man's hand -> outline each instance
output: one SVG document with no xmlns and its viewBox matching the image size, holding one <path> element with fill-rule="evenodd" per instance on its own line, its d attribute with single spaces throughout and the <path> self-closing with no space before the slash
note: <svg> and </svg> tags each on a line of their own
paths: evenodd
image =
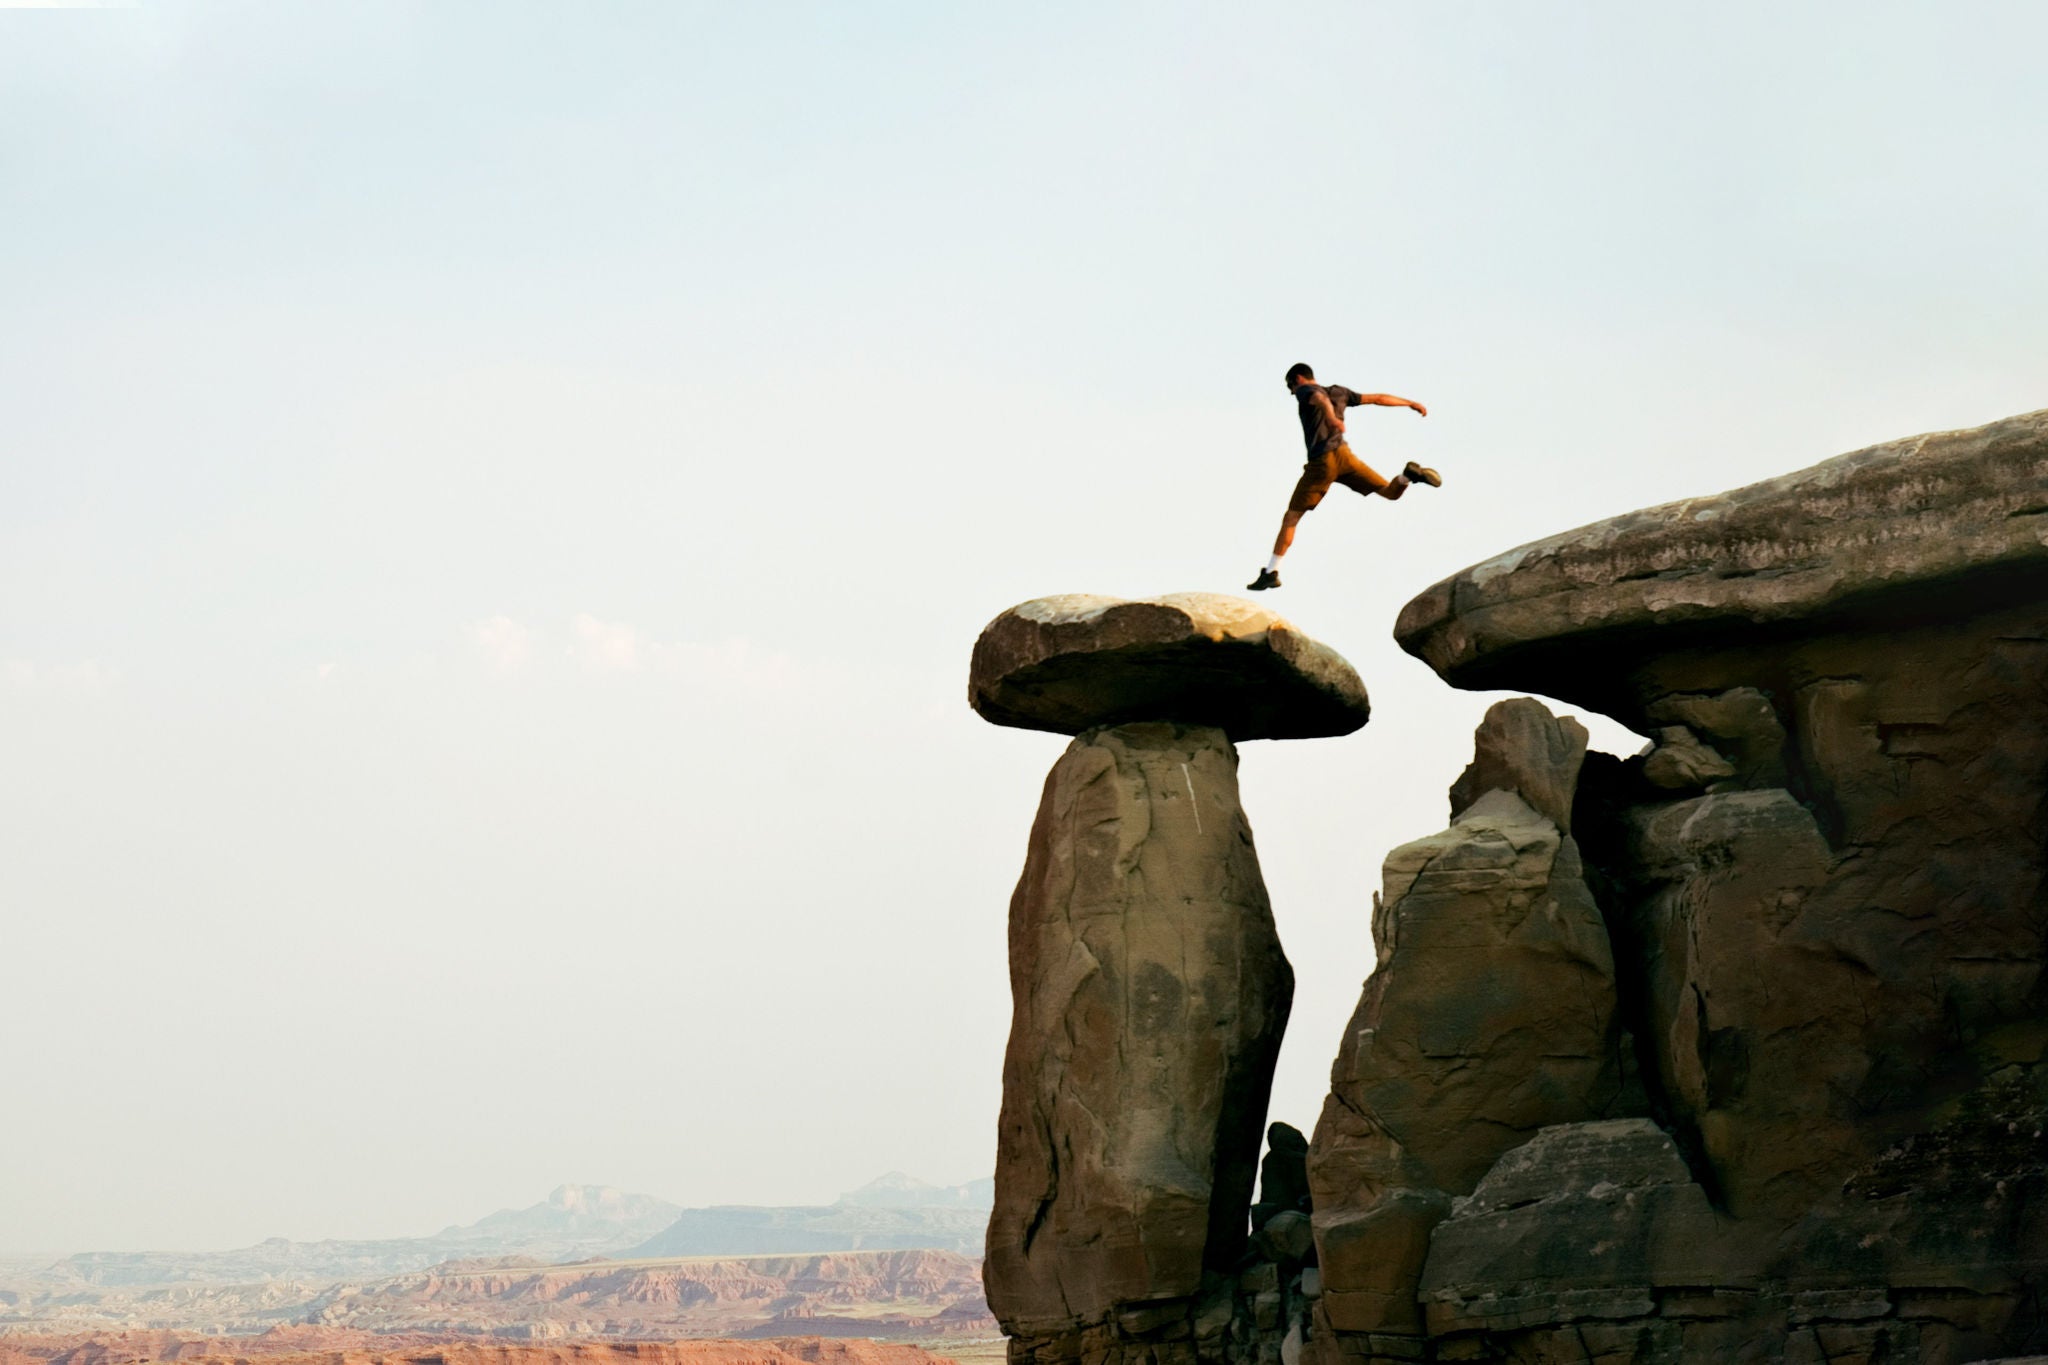
<svg viewBox="0 0 2048 1365">
<path fill-rule="evenodd" d="M 1407 405 L 1415 411 L 1420 416 L 1426 417 L 1428 415 L 1426 407 L 1422 404 L 1411 400 Z"/>
</svg>

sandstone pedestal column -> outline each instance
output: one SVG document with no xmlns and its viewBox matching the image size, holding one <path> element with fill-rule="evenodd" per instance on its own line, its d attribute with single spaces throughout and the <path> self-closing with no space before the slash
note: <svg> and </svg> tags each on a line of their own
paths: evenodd
<svg viewBox="0 0 2048 1365">
<path fill-rule="evenodd" d="M 1123 1328 L 1149 1338 L 1181 1316 L 1193 1359 L 1204 1273 L 1232 1269 L 1242 1254 L 1270 1083 L 1293 992 L 1236 783 L 1236 740 L 1344 734 L 1361 727 L 1369 713 L 1363 687 L 1343 659 L 1270 614 L 1237 599 L 1190 594 L 1134 603 L 1089 595 L 1039 599 L 1002 614 L 983 633 L 975 649 L 969 700 L 991 722 L 1076 735 L 1047 778 L 1008 924 L 1014 1017 L 1005 1063 L 995 1194 L 984 1275 L 991 1307 L 1011 1335 L 1050 1359 L 1099 1351 Z"/>
</svg>

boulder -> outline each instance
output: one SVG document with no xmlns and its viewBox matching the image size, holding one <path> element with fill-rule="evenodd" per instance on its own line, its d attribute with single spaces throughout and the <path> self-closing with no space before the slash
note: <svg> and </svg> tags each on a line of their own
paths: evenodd
<svg viewBox="0 0 2048 1365">
<path fill-rule="evenodd" d="M 1583 881 L 1576 844 L 1512 793 L 1495 791 L 1480 799 L 1446 832 L 1396 848 L 1385 863 L 1385 892 L 1374 924 L 1379 960 L 1337 1054 L 1331 1091 L 1310 1149 L 1309 1175 L 1316 1210 L 1369 1207 L 1377 1191 L 1399 1187 L 1467 1193 L 1501 1153 L 1548 1124 L 1603 1117 L 1621 1089 L 1610 948 L 1599 912 Z"/>
<path fill-rule="evenodd" d="M 1255 1249 L 1276 1264 L 1291 1266 L 1299 1265 L 1312 1258 L 1314 1245 L 1310 1216 L 1304 1211 L 1291 1210 L 1272 1215 L 1252 1238 Z"/>
<path fill-rule="evenodd" d="M 1011 1335 L 1042 1341 L 1110 1320 L 1120 1307 L 1197 1296 L 1207 1271 L 1229 1271 L 1242 1253 L 1272 1072 L 1291 1001 L 1292 975 L 1278 942 L 1248 823 L 1238 802 L 1236 749 L 1218 728 L 1152 722 L 1091 731 L 1077 738 L 1049 773 L 1011 909 L 1009 935 L 1013 1020 L 1005 1061 L 995 1189 L 984 1272 L 990 1307 Z"/>
<path fill-rule="evenodd" d="M 1572 717 L 1557 717 L 1533 697 L 1503 700 L 1490 707 L 1475 734 L 1475 758 L 1449 791 L 1453 820 L 1491 790 L 1512 792 L 1567 833 L 1571 830 L 1571 813 L 1580 769 L 1587 750 L 1588 732 Z"/>
<path fill-rule="evenodd" d="M 1706 745 L 1686 725 L 1662 726 L 1656 732 L 1653 748 L 1642 765 L 1643 777 L 1654 786 L 1677 792 L 1697 791 L 1735 776 L 1736 768 L 1716 750 Z"/>
<path fill-rule="evenodd" d="M 1251 1226 L 1256 1233 L 1271 1219 L 1282 1212 L 1296 1212 L 1306 1216 L 1311 1206 L 1306 1167 L 1308 1144 L 1306 1136 L 1290 1124 L 1276 1122 L 1269 1127 L 1267 1135 L 1267 1153 L 1261 1163 L 1259 1201 L 1251 1208 Z"/>
<path fill-rule="evenodd" d="M 1750 788 L 1783 786 L 1787 779 L 1786 732 L 1768 695 L 1756 687 L 1737 687 L 1716 693 L 1667 695 L 1646 708 L 1647 720 L 1658 726 L 1682 726 L 1692 733 L 1695 743 L 1703 739 L 1728 765 L 1735 786 Z"/>
<path fill-rule="evenodd" d="M 1068 734 L 1125 722 L 1166 720 L 1221 729 L 1233 741 L 1339 736 L 1358 730 L 1370 716 L 1365 687 L 1344 658 L 1274 614 L 1239 598 L 1186 592 L 1136 602 L 1088 593 L 1046 597 L 1015 606 L 992 620 L 976 642 L 970 671 L 969 702 L 990 723 Z"/>
</svg>

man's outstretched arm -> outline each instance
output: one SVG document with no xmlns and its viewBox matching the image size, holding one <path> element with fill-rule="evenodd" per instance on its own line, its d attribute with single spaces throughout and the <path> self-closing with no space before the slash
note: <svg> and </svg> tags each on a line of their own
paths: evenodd
<svg viewBox="0 0 2048 1365">
<path fill-rule="evenodd" d="M 1419 415 L 1426 416 L 1428 411 L 1422 404 L 1405 398 L 1385 393 L 1363 394 L 1354 393 L 1351 397 L 1351 405 L 1371 405 L 1393 407 L 1405 407 L 1415 410 Z"/>
</svg>

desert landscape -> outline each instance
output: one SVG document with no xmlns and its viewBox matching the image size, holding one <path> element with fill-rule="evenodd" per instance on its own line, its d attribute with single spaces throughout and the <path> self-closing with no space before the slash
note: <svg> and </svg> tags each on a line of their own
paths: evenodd
<svg viewBox="0 0 2048 1365">
<path fill-rule="evenodd" d="M 1400 0 L 560 4 L 560 0 L 0 0 L 0 1365 L 2048 1365 L 2048 3 Z"/>
<path fill-rule="evenodd" d="M 388 1334 L 325 1328 L 277 1328 L 253 1337 L 188 1336 L 167 1332 L 128 1332 L 49 1337 L 0 1337 L 0 1365 L 146 1365 L 175 1361 L 193 1365 L 221 1365 L 254 1360 L 269 1365 L 936 1365 L 944 1359 L 913 1345 L 862 1340 L 850 1341 L 802 1337 L 746 1343 L 722 1340 L 579 1342 L 545 1345 L 512 1344 L 440 1334 Z"/>
<path fill-rule="evenodd" d="M 982 1296 L 977 1245 L 986 1222 L 989 1181 L 939 1188 L 892 1172 L 826 1206 L 688 1208 L 603 1187 L 562 1186 L 541 1203 L 419 1238 L 296 1244 L 280 1239 L 219 1253 L 81 1253 L 48 1263 L 19 1259 L 0 1265 L 0 1344 L 20 1358 L 80 1363 L 125 1359 L 122 1352 L 269 1355 L 421 1349 L 434 1341 L 511 1346 L 590 1339 L 647 1343 L 712 1337 L 760 1341 L 762 1354 L 716 1356 L 713 1364 L 779 1360 L 789 1338 L 808 1338 L 811 1365 L 902 1365 L 914 1356 L 907 1343 L 944 1340 L 969 1356 L 996 1331 Z M 860 1345 L 820 1347 L 818 1340 L 856 1338 L 904 1345 L 906 1353 L 862 1355 Z M 670 1363 L 650 1344 L 650 1355 L 617 1357 Z M 805 1246 L 804 1252 L 775 1252 L 777 1244 Z"/>
</svg>

